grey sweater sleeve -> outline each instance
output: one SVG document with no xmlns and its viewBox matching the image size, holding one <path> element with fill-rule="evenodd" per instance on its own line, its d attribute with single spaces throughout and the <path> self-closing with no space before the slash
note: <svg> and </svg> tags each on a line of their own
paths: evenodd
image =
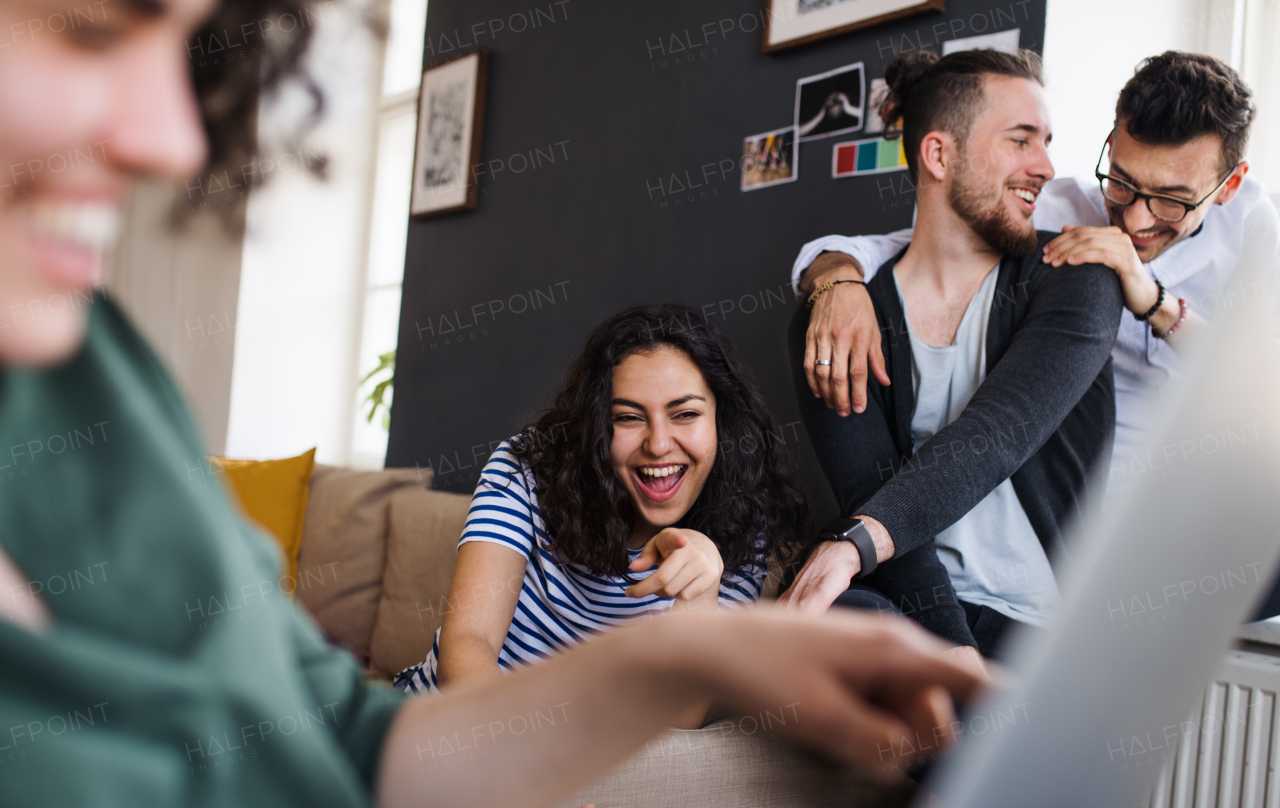
<svg viewBox="0 0 1280 808">
<path fill-rule="evenodd" d="M 1027 294 L 1028 308 L 1000 361 L 991 369 L 961 415 L 922 445 L 917 453 L 858 510 L 879 521 L 889 530 L 899 557 L 921 546 L 962 517 L 1032 456 L 1058 427 L 1103 369 L 1114 343 L 1122 308 L 1122 294 L 1115 272 L 1102 265 L 1085 265 L 1055 269 L 1042 268 L 1031 280 L 1014 287 L 1015 295 Z M 998 300 L 993 305 L 1018 305 L 1018 300 Z"/>
</svg>

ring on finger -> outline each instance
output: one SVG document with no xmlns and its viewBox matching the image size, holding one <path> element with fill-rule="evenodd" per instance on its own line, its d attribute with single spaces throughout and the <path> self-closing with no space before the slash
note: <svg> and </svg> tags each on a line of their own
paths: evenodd
<svg viewBox="0 0 1280 808">
<path fill-rule="evenodd" d="M 828 359 L 821 359 L 815 361 L 815 365 L 822 367 L 827 367 L 832 365 L 832 360 Z"/>
</svg>

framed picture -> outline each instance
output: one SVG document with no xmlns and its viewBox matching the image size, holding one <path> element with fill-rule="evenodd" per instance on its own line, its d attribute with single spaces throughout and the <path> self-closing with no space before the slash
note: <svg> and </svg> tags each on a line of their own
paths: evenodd
<svg viewBox="0 0 1280 808">
<path fill-rule="evenodd" d="M 764 40 L 764 52 L 772 52 L 927 11 L 945 11 L 945 0 L 768 0 L 768 15 Z"/>
<path fill-rule="evenodd" d="M 797 145 L 792 127 L 785 128 L 747 137 L 743 144 L 741 191 L 746 192 L 798 180 Z"/>
<path fill-rule="evenodd" d="M 479 160 L 483 125 L 488 64 L 487 51 L 475 51 L 424 71 L 419 98 L 418 119 L 410 211 L 410 216 L 423 216 L 475 208 L 477 203 L 476 178 L 472 168 Z"/>
<path fill-rule="evenodd" d="M 852 132 L 862 128 L 866 111 L 864 71 L 863 63 L 859 62 L 797 80 L 794 123 L 797 140 L 801 142 Z"/>
</svg>

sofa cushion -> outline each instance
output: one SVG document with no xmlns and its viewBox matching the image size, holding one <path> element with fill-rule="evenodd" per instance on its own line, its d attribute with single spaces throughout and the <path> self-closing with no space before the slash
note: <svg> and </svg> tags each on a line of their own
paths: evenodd
<svg viewBox="0 0 1280 808">
<path fill-rule="evenodd" d="M 403 490 L 395 493 L 390 500 L 390 527 L 381 596 L 371 646 L 371 667 L 381 672 L 394 673 L 423 660 L 430 651 L 435 632 L 442 622 L 446 597 L 457 554 L 457 544 L 464 526 L 470 503 L 470 496 L 437 491 Z"/>
<path fill-rule="evenodd" d="M 298 565 L 297 596 L 331 639 L 368 658 L 385 566 L 390 500 L 395 492 L 405 490 L 423 491 L 431 483 L 430 473 L 408 468 L 366 472 L 317 464 L 312 475 Z"/>
<path fill-rule="evenodd" d="M 285 574 L 290 579 L 296 579 L 298 558 L 308 500 L 308 481 L 313 473 L 315 448 L 295 457 L 260 461 L 214 457 L 210 458 L 226 475 L 231 490 L 245 514 L 277 540 L 285 560 Z"/>
<path fill-rule="evenodd" d="M 855 769 L 831 764 L 779 740 L 772 712 L 767 720 L 747 716 L 696 730 L 671 730 L 560 804 L 561 808 L 579 808 L 587 803 L 612 808 L 654 808 L 658 806 L 679 806 L 683 808 L 836 808 L 906 808 L 918 787 L 909 781 L 891 785 L 878 784 Z M 793 712 L 803 721 L 803 708 Z M 765 728 L 764 720 L 770 722 L 772 730 Z M 785 719 L 793 713 L 784 708 Z"/>
</svg>

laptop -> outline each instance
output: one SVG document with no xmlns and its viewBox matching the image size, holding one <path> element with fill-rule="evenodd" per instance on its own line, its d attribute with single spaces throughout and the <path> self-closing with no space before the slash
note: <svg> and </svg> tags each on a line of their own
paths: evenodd
<svg viewBox="0 0 1280 808">
<path fill-rule="evenodd" d="M 1190 714 L 1240 626 L 1267 593 L 1280 561 L 1280 355 L 1274 335 L 1271 280 L 1267 269 L 1274 261 L 1274 243 L 1241 264 L 1212 328 L 1187 362 L 1182 389 L 1163 397 L 1141 482 L 1095 506 L 1080 522 L 1059 567 L 1063 606 L 1050 631 L 1011 637 L 1009 663 L 1014 685 L 970 708 L 960 745 L 934 771 L 927 790 L 946 808 L 1098 808 L 1147 805 L 1162 766 L 1188 731 Z"/>
</svg>

